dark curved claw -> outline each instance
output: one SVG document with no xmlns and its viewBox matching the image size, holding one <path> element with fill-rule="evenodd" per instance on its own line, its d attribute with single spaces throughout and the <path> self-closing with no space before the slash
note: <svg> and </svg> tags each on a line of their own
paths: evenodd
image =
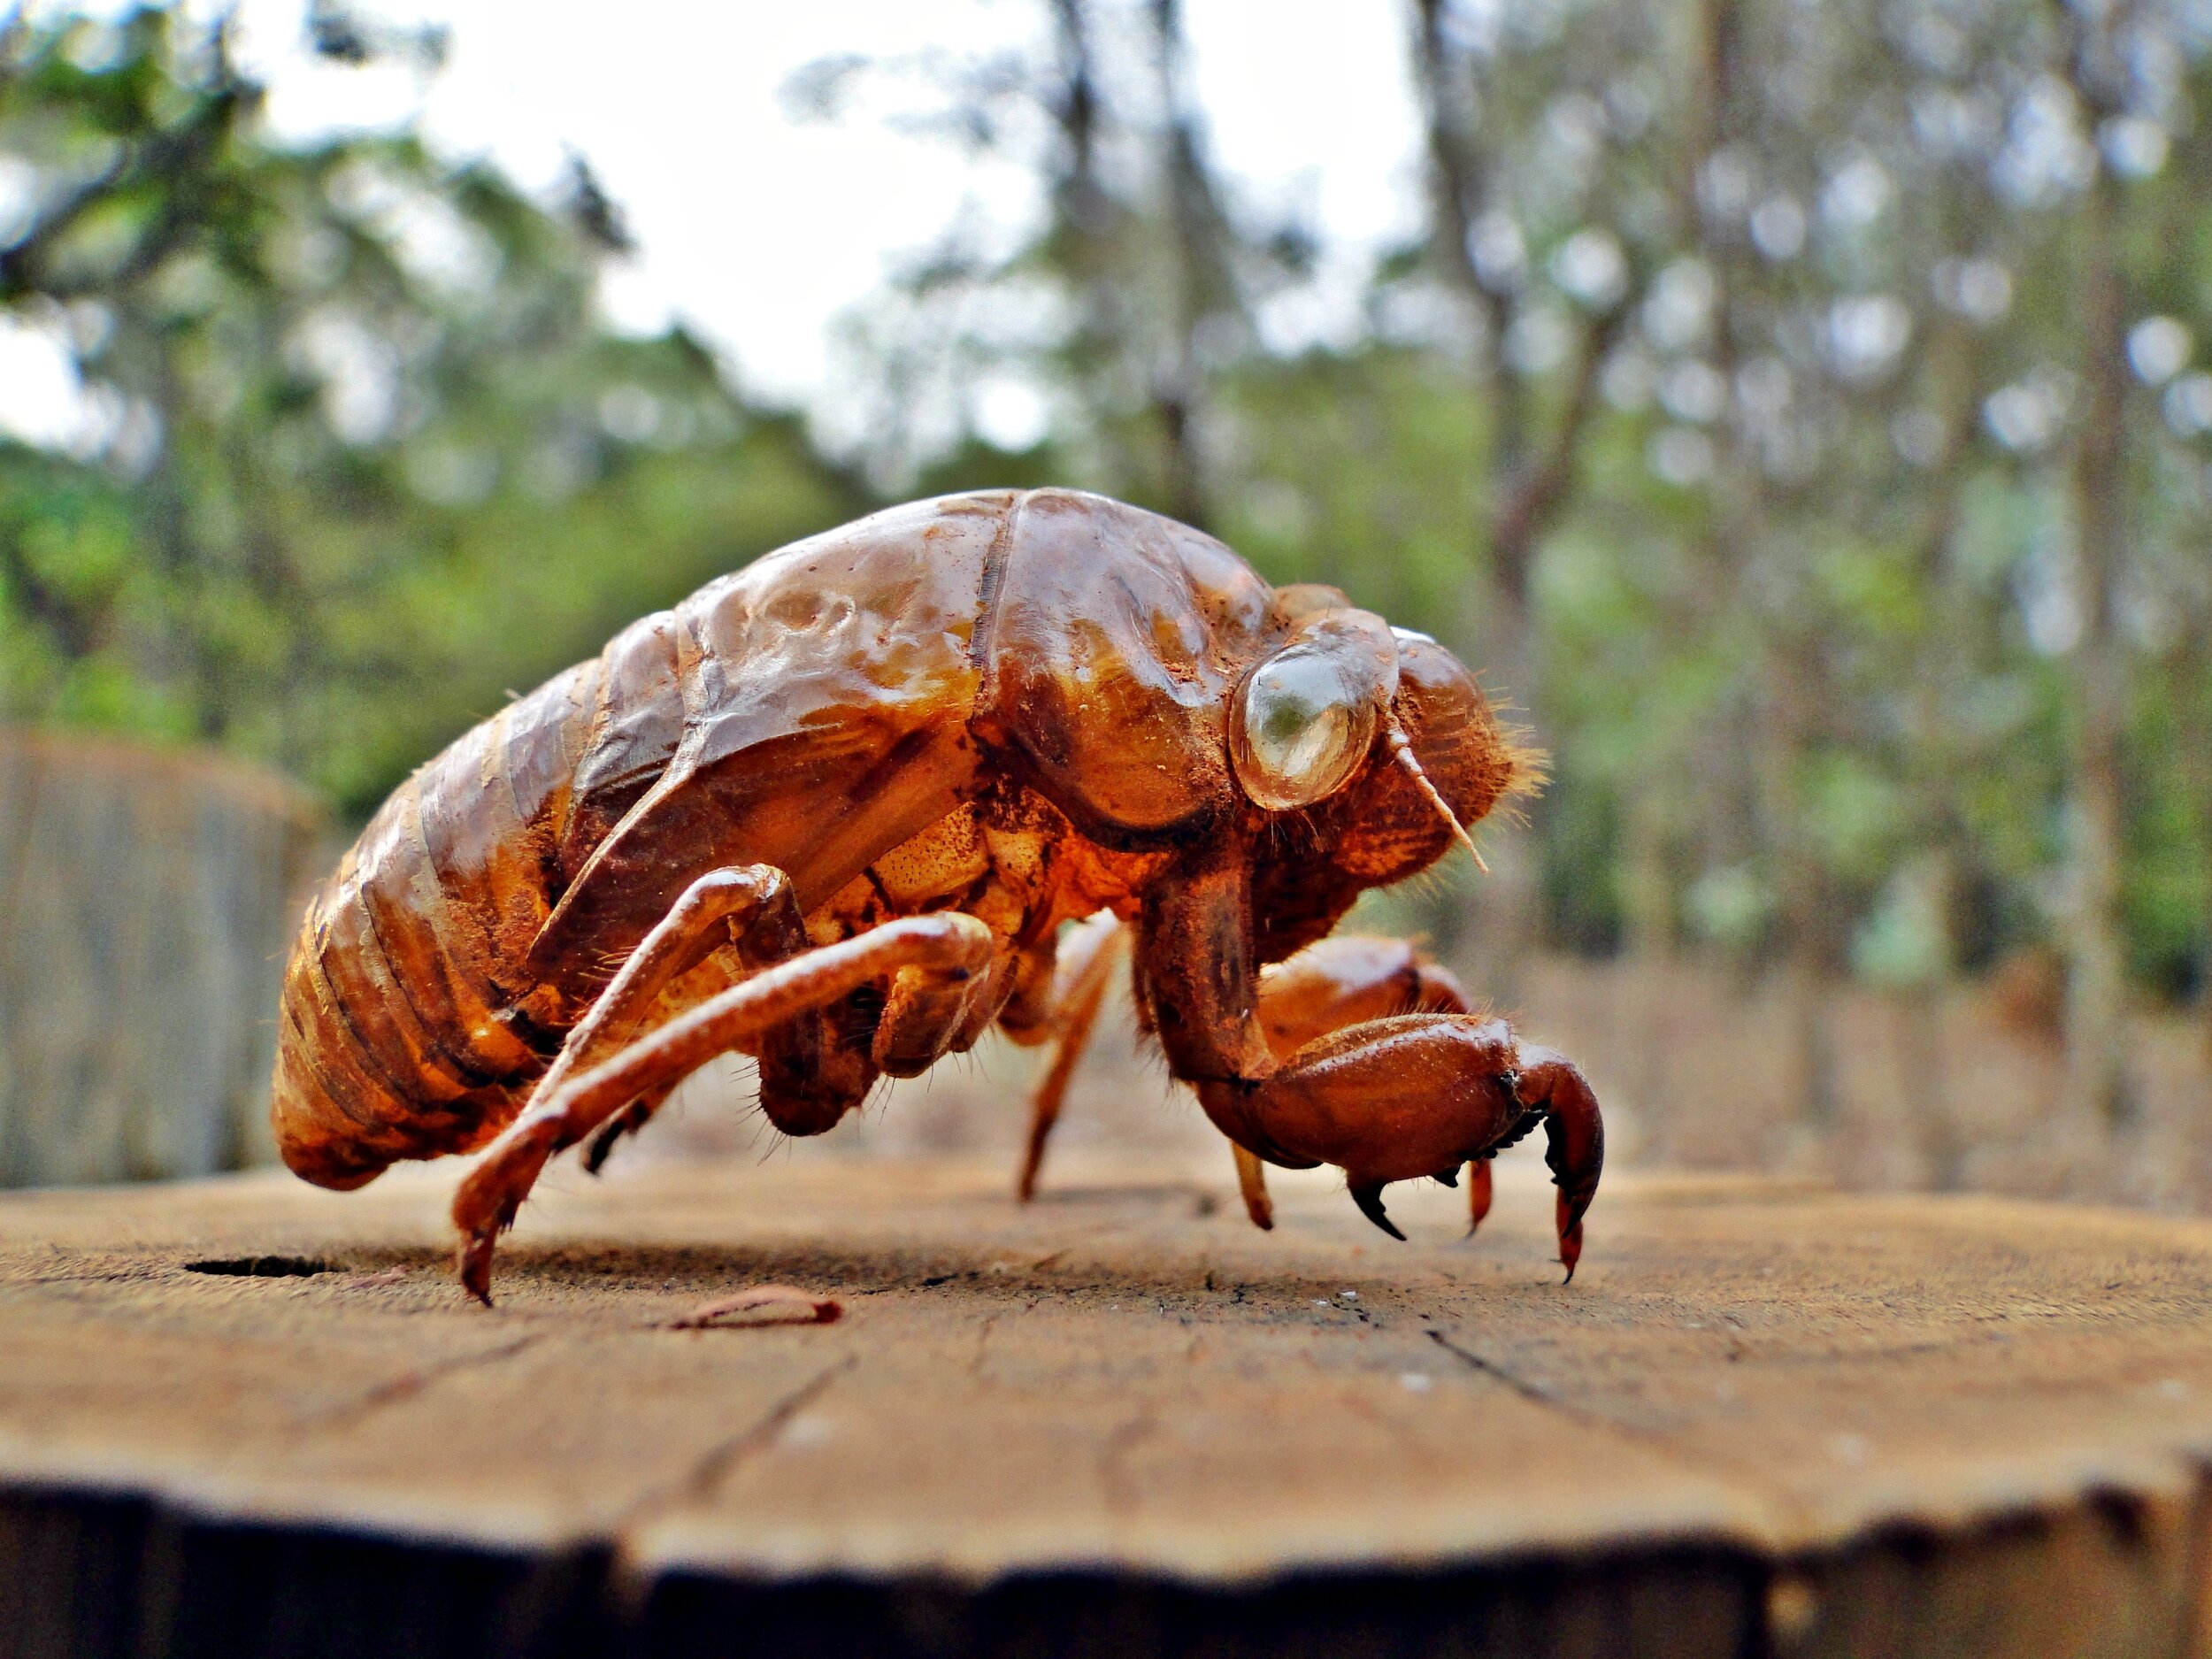
<svg viewBox="0 0 2212 1659">
<path fill-rule="evenodd" d="M 625 1134 L 631 1133 L 639 1125 L 632 1121 L 629 1113 L 626 1112 L 613 1118 L 595 1131 L 588 1142 L 582 1165 L 587 1172 L 595 1176 L 599 1174 L 611 1155 Z"/>
<path fill-rule="evenodd" d="M 1458 1184 L 1459 1173 L 1457 1165 L 1454 1164 L 1434 1172 L 1431 1178 L 1446 1187 L 1455 1188 Z"/>
<path fill-rule="evenodd" d="M 1363 1214 L 1379 1228 L 1394 1239 L 1404 1241 L 1407 1238 L 1388 1217 L 1381 1201 L 1382 1187 L 1379 1185 L 1353 1185 L 1350 1189 L 1352 1197 Z"/>
</svg>

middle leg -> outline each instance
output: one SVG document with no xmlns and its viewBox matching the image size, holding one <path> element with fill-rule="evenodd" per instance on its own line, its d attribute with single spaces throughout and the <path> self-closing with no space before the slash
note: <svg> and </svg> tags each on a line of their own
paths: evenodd
<svg viewBox="0 0 2212 1659">
<path fill-rule="evenodd" d="M 1127 929 L 1110 911 L 1101 911 L 1070 928 L 1055 954 L 1049 987 L 1041 999 L 1042 1008 L 1027 1007 L 1001 1021 L 1015 1041 L 1033 1043 L 1056 1034 L 1058 1040 L 1051 1063 L 1032 1097 L 1029 1132 L 1017 1183 L 1018 1200 L 1025 1204 L 1033 1199 L 1047 1143 L 1059 1118 L 1069 1084 L 1086 1049 L 1117 967 L 1126 958 Z"/>
</svg>

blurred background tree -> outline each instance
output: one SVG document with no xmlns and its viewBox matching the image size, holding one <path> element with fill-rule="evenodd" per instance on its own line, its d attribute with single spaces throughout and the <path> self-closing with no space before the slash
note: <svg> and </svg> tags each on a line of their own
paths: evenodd
<svg viewBox="0 0 2212 1659">
<path fill-rule="evenodd" d="M 695 340 L 614 334 L 590 303 L 596 273 L 624 255 L 621 214 L 580 165 L 550 203 L 395 132 L 288 147 L 270 140 L 222 32 L 165 11 L 10 24 L 0 40 L 0 307 L 67 343 L 100 419 L 73 451 L 0 449 L 0 706 L 15 718 L 196 735 L 288 767 L 357 814 L 448 735 L 641 611 L 776 543 L 897 496 L 980 485 L 1068 482 L 1110 491 L 1213 529 L 1276 580 L 1321 580 L 1463 650 L 1553 752 L 1555 777 L 1526 833 L 1489 831 L 1494 880 L 1451 871 L 1396 907 L 1502 997 L 1532 995 L 1530 966 L 1569 956 L 1655 964 L 1658 993 L 1690 965 L 1774 992 L 1791 1120 L 1815 1137 L 1833 1132 L 1860 1039 L 1841 1014 L 1854 987 L 1896 993 L 1916 1093 L 1932 1102 L 1921 1179 L 1970 1178 L 1947 1114 L 1985 1086 L 1944 1071 L 1949 987 L 1993 972 L 2025 1029 L 2063 1041 L 2063 1102 L 2107 1130 L 2137 1124 L 2144 1089 L 2134 1015 L 2195 1000 L 2212 1042 L 2212 17 L 2200 0 L 1410 0 L 1372 17 L 1402 42 L 1426 188 L 1419 232 L 1354 269 L 1297 208 L 1251 200 L 1217 164 L 1179 0 L 1035 0 L 1030 42 L 994 55 L 825 59 L 785 88 L 795 119 L 890 119 L 1026 177 L 1037 211 L 1010 226 L 968 206 L 846 323 L 841 383 L 865 417 L 833 458 L 794 416 L 756 405 Z M 328 57 L 434 65 L 438 42 L 318 8 L 310 26 Z M 1041 411 L 1033 445 L 994 444 L 994 399 Z"/>
<path fill-rule="evenodd" d="M 638 615 L 769 548 L 870 504 L 841 470 L 820 459 L 792 418 L 751 408 L 690 338 L 620 339 L 596 322 L 590 303 L 595 267 L 626 251 L 620 218 L 580 161 L 563 203 L 535 204 L 488 168 L 442 163 L 407 134 L 355 136 L 288 150 L 262 135 L 259 89 L 235 65 L 224 27 L 150 9 L 113 21 L 13 19 L 0 35 L 0 155 L 19 221 L 0 229 L 0 306 L 65 338 L 97 419 L 73 457 L 0 450 L 0 705 L 12 715 L 204 739 L 288 768 L 358 814 L 447 738 Z M 380 33 L 326 9 L 311 14 L 317 50 L 350 63 L 397 54 L 434 60 L 435 36 Z"/>
<path fill-rule="evenodd" d="M 2206 837 L 2202 630 L 2212 380 L 2199 365 L 2211 297 L 2202 124 L 2212 15 L 2185 3 L 2070 6 L 2003 0 L 1705 0 L 1694 6 L 1412 0 L 1401 17 L 1426 145 L 1426 233 L 1366 273 L 1366 327 L 1345 342 L 1285 347 L 1271 321 L 1313 297 L 1314 237 L 1245 204 L 1210 167 L 1204 119 L 1179 92 L 1177 6 L 1061 0 L 1032 61 L 838 61 L 834 83 L 874 72 L 912 88 L 910 120 L 1033 166 L 1050 210 L 1033 238 L 992 255 L 968 215 L 861 324 L 865 360 L 899 365 L 879 456 L 896 480 L 995 476 L 957 392 L 1013 368 L 1052 399 L 1046 476 L 1071 477 L 1204 520 L 1278 578 L 1321 579 L 1453 642 L 1535 721 L 1557 772 L 1528 839 L 1494 836 L 1495 878 L 1415 912 L 1493 993 L 1515 998 L 1535 948 L 1714 959 L 1782 992 L 1796 1116 L 1819 1132 L 1837 1113 L 1836 991 L 1852 980 L 1904 989 L 1932 1063 L 1943 986 L 2003 962 L 2028 986 L 2054 961 L 2069 1100 L 2117 1125 L 2131 1115 L 2130 1007 L 2206 993 L 2212 883 Z"/>
</svg>

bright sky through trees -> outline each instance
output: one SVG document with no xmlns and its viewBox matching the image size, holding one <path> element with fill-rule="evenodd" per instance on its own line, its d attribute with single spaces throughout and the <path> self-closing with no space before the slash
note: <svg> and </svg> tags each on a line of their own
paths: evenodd
<svg viewBox="0 0 2212 1659">
<path fill-rule="evenodd" d="M 1012 237 L 1037 215 L 1034 173 L 899 130 L 889 89 L 839 122 L 793 122 L 778 95 L 792 72 L 827 56 L 1039 50 L 1040 8 L 1007 0 L 830 0 L 803 7 L 643 0 L 614 9 L 593 0 L 403 0 L 360 8 L 365 17 L 449 27 L 449 59 L 434 76 L 396 65 L 346 66 L 320 62 L 304 48 L 302 0 L 242 0 L 240 60 L 271 87 L 269 118 L 278 133 L 303 138 L 420 115 L 432 143 L 451 156 L 488 156 L 526 188 L 549 192 L 580 153 L 620 208 L 640 250 L 603 296 L 618 324 L 650 331 L 676 316 L 726 351 L 749 391 L 810 405 L 834 435 L 855 426 L 835 408 L 827 339 L 836 316 L 875 289 L 896 254 L 927 242 L 964 210 L 982 213 Z M 1251 28 L 1256 0 L 1193 0 L 1187 10 L 1194 69 L 1221 171 L 1263 207 L 1298 207 L 1343 268 L 1322 303 L 1282 323 L 1310 336 L 1343 333 L 1372 250 L 1418 232 L 1418 131 L 1407 81 L 1404 18 L 1394 8 L 1319 0 L 1269 0 L 1265 29 Z M 0 322 L 0 429 L 51 445 L 70 433 L 72 378 L 49 343 Z M 1033 442 L 1042 407 L 1017 395 L 985 407 L 1001 442 Z M 124 6 L 99 0 L 79 10 L 113 13 Z"/>
</svg>

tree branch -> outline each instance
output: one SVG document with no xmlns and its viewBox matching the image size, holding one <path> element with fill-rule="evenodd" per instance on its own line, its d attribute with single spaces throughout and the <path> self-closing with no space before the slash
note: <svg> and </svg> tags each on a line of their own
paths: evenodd
<svg viewBox="0 0 2212 1659">
<path fill-rule="evenodd" d="M 1417 0 L 1415 60 L 1423 108 L 1433 227 L 1431 251 L 1445 276 L 1475 310 L 1486 333 L 1485 364 L 1494 407 L 1495 452 L 1503 471 L 1517 467 L 1526 446 L 1526 400 L 1513 379 L 1499 371 L 1498 355 L 1509 319 L 1509 299 L 1485 283 L 1471 247 L 1472 233 L 1486 205 L 1487 180 L 1444 29 L 1445 0 Z"/>
<path fill-rule="evenodd" d="M 243 93 L 225 58 L 219 83 L 183 126 L 127 145 L 115 161 L 39 219 L 27 236 L 0 255 L 0 304 L 38 292 L 65 299 L 131 280 L 152 269 L 184 237 L 202 201 L 202 193 L 185 194 L 186 184 L 206 178 L 210 154 L 235 123 Z M 150 180 L 157 184 L 161 204 L 150 227 L 139 237 L 119 269 L 70 283 L 41 268 L 57 243 L 87 214 L 120 190 Z"/>
<path fill-rule="evenodd" d="M 1593 416 L 1602 362 L 1621 332 L 1631 308 L 1623 302 L 1592 319 L 1571 381 L 1567 399 L 1542 454 L 1506 480 L 1507 489 L 1491 521 L 1491 559 L 1499 581 L 1516 603 L 1525 605 L 1534 544 L 1555 520 L 1569 498 L 1582 438 Z"/>
</svg>

